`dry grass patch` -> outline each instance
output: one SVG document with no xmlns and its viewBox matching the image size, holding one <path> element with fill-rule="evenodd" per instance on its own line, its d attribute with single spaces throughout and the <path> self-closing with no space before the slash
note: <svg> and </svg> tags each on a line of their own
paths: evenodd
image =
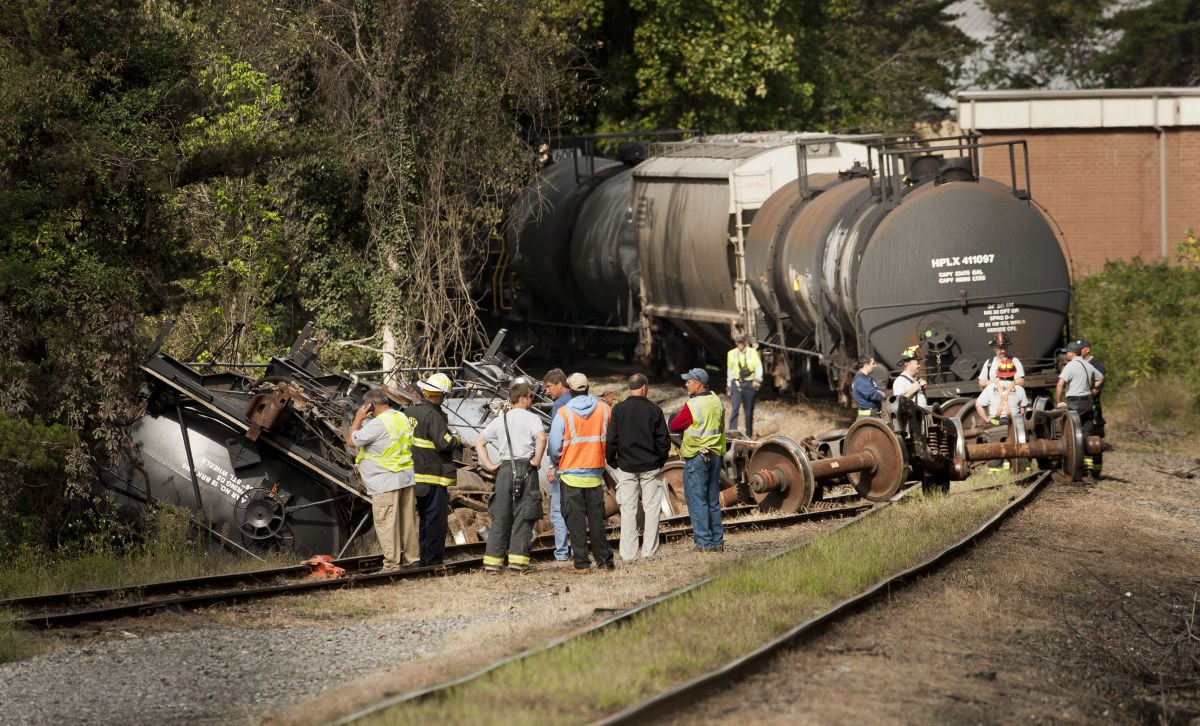
<svg viewBox="0 0 1200 726">
<path fill-rule="evenodd" d="M 401 705 L 363 720 L 367 723 L 461 722 L 508 723 L 572 723 L 589 721 L 665 690 L 744 654 L 891 573 L 906 569 L 980 525 L 1014 494 L 1011 487 L 952 497 L 916 497 L 850 526 L 841 528 L 785 555 L 720 571 L 711 581 L 638 616 L 623 627 L 611 628 L 566 642 L 562 646 L 507 665 L 451 691 L 446 698 Z"/>
</svg>

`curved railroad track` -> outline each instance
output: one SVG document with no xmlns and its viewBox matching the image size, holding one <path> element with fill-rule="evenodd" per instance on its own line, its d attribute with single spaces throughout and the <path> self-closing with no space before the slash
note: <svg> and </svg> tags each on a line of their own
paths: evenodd
<svg viewBox="0 0 1200 726">
<path fill-rule="evenodd" d="M 835 606 L 752 652 L 690 681 L 616 713 L 599 722 L 609 724 L 640 723 L 649 718 L 676 710 L 684 704 L 693 702 L 713 689 L 732 682 L 760 668 L 777 654 L 836 622 L 866 607 L 882 596 L 913 581 L 918 577 L 938 569 L 968 551 L 972 545 L 994 531 L 1004 521 L 1031 501 L 1052 478 L 1054 471 L 1037 471 L 1013 482 L 1025 485 L 1025 490 L 984 524 L 961 540 L 936 553 L 920 564 L 880 582 L 870 589 Z M 587 627 L 533 649 L 494 662 L 467 676 L 420 690 L 401 694 L 343 718 L 337 724 L 348 724 L 397 705 L 437 697 L 456 687 L 482 677 L 498 668 L 556 647 L 567 641 L 624 623 L 639 614 L 683 595 L 707 582 L 706 578 L 624 611 L 614 614 Z M 858 507 L 859 516 L 841 526 L 846 526 L 883 508 L 886 504 Z"/>
</svg>

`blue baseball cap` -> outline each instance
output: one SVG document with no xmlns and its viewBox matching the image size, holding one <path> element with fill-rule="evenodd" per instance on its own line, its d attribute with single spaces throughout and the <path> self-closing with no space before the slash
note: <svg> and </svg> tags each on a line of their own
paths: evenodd
<svg viewBox="0 0 1200 726">
<path fill-rule="evenodd" d="M 681 375 L 682 379 L 686 380 L 690 379 L 695 380 L 703 385 L 707 385 L 709 381 L 708 373 L 704 369 L 698 368 L 694 368 Z"/>
</svg>

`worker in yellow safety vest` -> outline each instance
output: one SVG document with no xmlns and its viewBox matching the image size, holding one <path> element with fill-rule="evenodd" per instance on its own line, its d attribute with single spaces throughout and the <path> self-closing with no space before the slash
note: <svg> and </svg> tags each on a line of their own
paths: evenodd
<svg viewBox="0 0 1200 726">
<path fill-rule="evenodd" d="M 367 392 L 362 405 L 356 412 L 346 437 L 347 444 L 357 452 L 355 462 L 364 486 L 371 497 L 374 526 L 383 556 L 383 571 L 394 570 L 404 566 L 416 566 L 419 559 L 416 527 L 414 490 L 415 480 L 411 450 L 412 431 L 409 419 L 401 411 L 393 409 L 386 392 L 378 388 Z"/>
</svg>

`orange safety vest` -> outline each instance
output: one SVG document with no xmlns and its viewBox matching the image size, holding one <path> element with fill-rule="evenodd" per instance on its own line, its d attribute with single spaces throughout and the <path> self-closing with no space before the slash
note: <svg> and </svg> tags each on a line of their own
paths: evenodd
<svg viewBox="0 0 1200 726">
<path fill-rule="evenodd" d="M 575 411 L 566 406 L 559 409 L 558 415 L 563 417 L 565 423 L 562 446 L 558 470 L 565 471 L 580 469 L 603 469 L 605 465 L 605 450 L 607 431 L 611 410 L 605 402 L 597 401 L 595 410 L 590 417 L 584 418 Z"/>
</svg>

